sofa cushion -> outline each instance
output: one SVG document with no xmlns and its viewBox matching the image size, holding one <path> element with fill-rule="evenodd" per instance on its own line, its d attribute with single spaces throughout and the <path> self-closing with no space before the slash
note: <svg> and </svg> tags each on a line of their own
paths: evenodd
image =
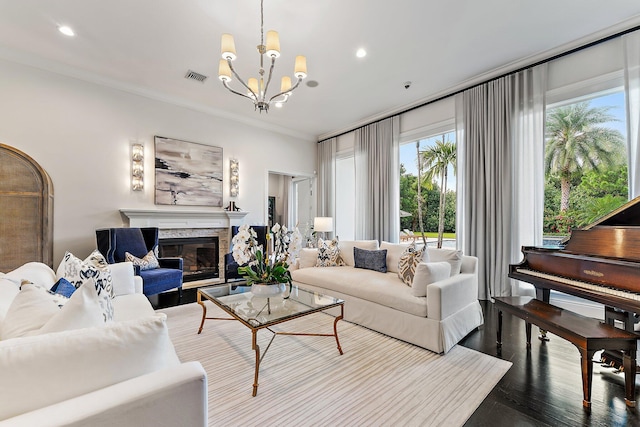
<svg viewBox="0 0 640 427">
<path fill-rule="evenodd" d="M 344 265 L 342 258 L 340 256 L 340 252 L 338 244 L 338 239 L 334 238 L 331 242 L 320 239 L 318 241 L 318 255 L 316 265 L 316 267 L 332 267 Z"/>
<path fill-rule="evenodd" d="M 339 241 L 340 254 L 342 259 L 346 265 L 351 266 L 355 266 L 354 253 L 354 247 L 369 250 L 378 250 L 378 240 L 358 240 L 356 241 Z"/>
<path fill-rule="evenodd" d="M 462 264 L 462 258 L 463 254 L 461 250 L 447 249 L 428 248 L 427 253 L 430 261 L 445 261 L 451 264 L 451 270 L 450 275 L 452 276 L 460 273 Z"/>
<path fill-rule="evenodd" d="M 134 268 L 132 262 L 122 262 L 109 265 L 112 277 L 114 296 L 126 295 L 135 293 L 136 291 Z"/>
<path fill-rule="evenodd" d="M 19 282 L 6 278 L 6 275 L 0 274 L 0 340 L 2 335 L 2 326 L 7 312 L 12 302 L 19 292 Z"/>
<path fill-rule="evenodd" d="M 125 252 L 125 260 L 128 262 L 132 262 L 132 265 L 139 266 L 141 271 L 155 269 L 160 267 L 159 262 L 152 250 L 151 250 L 142 258 L 137 257 L 128 252 Z"/>
<path fill-rule="evenodd" d="M 387 254 L 387 250 L 367 250 L 356 247 L 354 247 L 354 254 L 355 268 L 367 269 L 383 273 L 387 273 L 387 267 L 386 262 Z"/>
<path fill-rule="evenodd" d="M 405 249 L 400 257 L 397 276 L 407 285 L 411 286 L 417 265 L 423 261 L 429 261 L 423 258 L 425 253 L 424 248 L 417 249 L 415 244 L 413 243 L 406 247 Z"/>
<path fill-rule="evenodd" d="M 401 255 L 404 251 L 409 245 L 408 243 L 400 244 L 391 243 L 383 241 L 380 245 L 380 249 L 387 249 L 387 258 L 386 262 L 387 266 L 387 271 L 391 272 L 398 273 L 398 267 Z"/>
<path fill-rule="evenodd" d="M 396 273 L 383 273 L 346 266 L 331 268 L 324 268 L 314 267 L 291 271 L 294 282 L 299 283 L 303 288 L 305 283 L 326 289 L 329 294 L 334 291 L 356 297 L 398 310 L 421 317 L 427 317 L 427 299 L 414 296 L 410 287 L 406 286 L 398 277 Z M 347 304 L 344 310 L 349 310 Z"/>
<path fill-rule="evenodd" d="M 25 282 L 21 287 L 19 292 L 13 300 L 6 314 L 0 333 L 0 338 L 3 340 L 24 336 L 30 333 L 35 333 L 50 319 L 60 311 L 60 306 L 65 304 L 69 299 L 65 297 L 51 292 L 47 289 L 29 282 Z"/>
<path fill-rule="evenodd" d="M 318 248 L 304 248 L 300 251 L 299 260 L 299 268 L 304 268 L 313 267 L 316 265 L 318 256 Z"/>
<path fill-rule="evenodd" d="M 412 283 L 412 291 L 414 296 L 421 297 L 426 297 L 428 285 L 447 278 L 450 277 L 451 265 L 445 261 L 440 262 L 421 262 L 417 265 Z"/>
<path fill-rule="evenodd" d="M 38 262 L 29 262 L 6 274 L 4 277 L 15 281 L 19 284 L 23 279 L 33 283 L 49 289 L 57 280 L 55 272 L 46 264 Z"/>
<path fill-rule="evenodd" d="M 154 314 L 154 310 L 148 298 L 142 293 L 134 293 L 132 294 L 119 296 L 113 300 L 114 310 L 114 322 L 120 322 L 153 315 Z"/>
<path fill-rule="evenodd" d="M 0 384 L 0 402 L 11 402 L 11 404 L 0 404 L 0 419 L 8 418 L 78 396 L 142 375 L 162 369 L 179 365 L 179 361 L 169 337 L 164 313 L 131 321 L 114 323 L 100 327 L 79 329 L 30 337 L 16 338 L 0 342 L 0 370 L 3 374 Z"/>
</svg>

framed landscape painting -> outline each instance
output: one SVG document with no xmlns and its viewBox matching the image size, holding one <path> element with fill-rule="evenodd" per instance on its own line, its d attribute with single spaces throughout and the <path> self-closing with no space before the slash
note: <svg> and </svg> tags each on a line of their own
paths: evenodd
<svg viewBox="0 0 640 427">
<path fill-rule="evenodd" d="M 155 203 L 159 205 L 180 205 L 221 207 L 223 200 L 223 151 L 221 147 L 212 146 L 163 137 L 155 136 Z"/>
</svg>

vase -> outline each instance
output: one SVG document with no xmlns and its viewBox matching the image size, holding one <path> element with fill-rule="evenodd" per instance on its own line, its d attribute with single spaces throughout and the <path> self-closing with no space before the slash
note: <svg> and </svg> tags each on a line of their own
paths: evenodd
<svg viewBox="0 0 640 427">
<path fill-rule="evenodd" d="M 286 290 L 286 283 L 280 283 L 278 284 L 253 284 L 251 287 L 251 291 L 255 296 L 270 297 L 277 296 L 283 294 Z"/>
</svg>

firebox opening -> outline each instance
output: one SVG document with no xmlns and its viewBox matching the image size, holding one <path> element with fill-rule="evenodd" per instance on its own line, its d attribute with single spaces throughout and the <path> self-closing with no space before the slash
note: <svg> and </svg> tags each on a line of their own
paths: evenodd
<svg viewBox="0 0 640 427">
<path fill-rule="evenodd" d="M 219 278 L 219 244 L 218 237 L 196 237 L 192 238 L 174 238 L 160 239 L 158 249 L 160 257 L 181 257 L 183 260 L 183 282 L 193 281 L 207 279 Z"/>
</svg>

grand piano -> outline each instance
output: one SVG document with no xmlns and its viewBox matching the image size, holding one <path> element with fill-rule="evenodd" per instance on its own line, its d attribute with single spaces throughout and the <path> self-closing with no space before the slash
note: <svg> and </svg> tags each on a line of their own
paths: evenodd
<svg viewBox="0 0 640 427">
<path fill-rule="evenodd" d="M 640 197 L 637 197 L 619 208 L 582 229 L 573 230 L 570 237 L 557 247 L 542 247 L 522 246 L 524 257 L 522 263 L 509 265 L 509 277 L 535 285 L 537 299 L 549 302 L 550 290 L 554 290 L 600 303 L 605 305 L 605 319 L 608 324 L 615 325 L 615 320 L 619 321 L 627 331 L 634 332 L 634 325 L 640 309 Z M 603 354 L 603 361 L 619 368 L 622 364 L 622 354 L 608 351 Z"/>
</svg>

